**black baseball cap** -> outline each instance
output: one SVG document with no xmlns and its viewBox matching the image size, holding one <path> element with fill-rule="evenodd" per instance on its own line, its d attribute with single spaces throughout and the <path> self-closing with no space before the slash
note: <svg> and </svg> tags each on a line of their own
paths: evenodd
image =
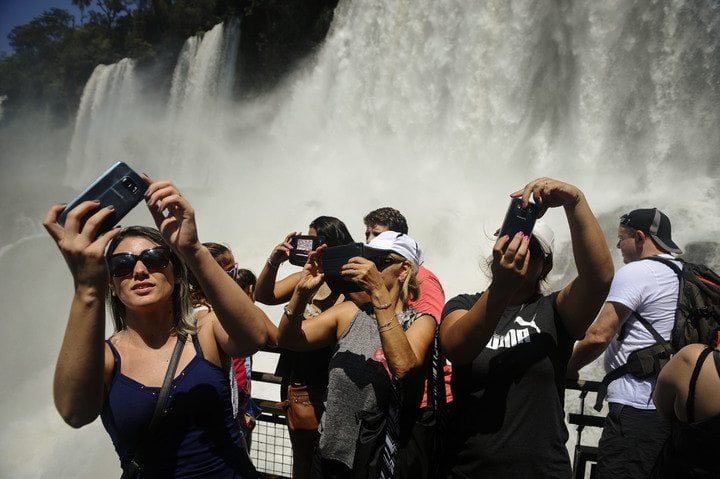
<svg viewBox="0 0 720 479">
<path fill-rule="evenodd" d="M 642 231 L 650 235 L 653 240 L 663 249 L 668 252 L 682 255 L 682 251 L 671 238 L 671 223 L 668 217 L 657 208 L 648 208 L 646 209 L 637 209 L 625 214 L 620 217 L 620 224 L 626 226 Z"/>
</svg>

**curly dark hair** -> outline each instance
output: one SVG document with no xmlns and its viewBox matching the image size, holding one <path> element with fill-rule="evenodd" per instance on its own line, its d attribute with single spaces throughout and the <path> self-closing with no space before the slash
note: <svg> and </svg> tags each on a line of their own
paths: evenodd
<svg viewBox="0 0 720 479">
<path fill-rule="evenodd" d="M 381 225 L 388 227 L 390 231 L 394 231 L 405 234 L 408 234 L 408 226 L 405 217 L 396 209 L 389 207 L 383 207 L 372 211 L 366 215 L 363 219 L 365 226 Z"/>
</svg>

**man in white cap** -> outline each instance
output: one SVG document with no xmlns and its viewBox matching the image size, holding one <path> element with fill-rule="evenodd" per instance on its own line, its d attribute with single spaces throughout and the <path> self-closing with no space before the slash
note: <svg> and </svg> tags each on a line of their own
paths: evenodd
<svg viewBox="0 0 720 479">
<path fill-rule="evenodd" d="M 679 286 L 676 273 L 668 266 L 658 261 L 640 261 L 654 256 L 673 260 L 671 253 L 682 254 L 681 250 L 671 238 L 671 226 L 669 218 L 657 208 L 635 209 L 620 218 L 617 247 L 620 251 L 625 265 L 616 272 L 608 297 L 598 316 L 588 330 L 584 339 L 576 343 L 567 371 L 568 378 L 577 379 L 579 369 L 593 361 L 605 351 L 605 367 L 607 374 L 599 393 L 597 409 L 600 405 L 606 388 L 609 410 L 598 446 L 597 478 L 629 478 L 648 477 L 665 441 L 669 434 L 669 425 L 657 412 L 651 396 L 656 384 L 656 376 L 640 379 L 620 368 L 627 364 L 628 355 L 632 352 L 656 344 L 657 340 L 644 322 L 648 323 L 663 339 L 669 339 L 674 322 Z"/>
</svg>

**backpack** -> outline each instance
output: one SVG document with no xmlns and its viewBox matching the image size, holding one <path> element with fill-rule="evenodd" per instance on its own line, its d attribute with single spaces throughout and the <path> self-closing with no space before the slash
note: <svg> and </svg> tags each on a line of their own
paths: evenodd
<svg viewBox="0 0 720 479">
<path fill-rule="evenodd" d="M 705 344 L 714 348 L 718 345 L 720 326 L 720 276 L 705 265 L 687 262 L 679 259 L 672 260 L 656 256 L 643 259 L 661 262 L 672 269 L 678 277 L 679 282 L 678 297 L 674 324 L 669 341 L 665 340 L 652 326 L 651 324 L 636 312 L 633 313 L 639 321 L 655 338 L 656 344 L 631 352 L 628 357 L 627 363 L 607 373 L 603 379 L 599 388 L 595 409 L 600 411 L 609 383 L 626 374 L 630 374 L 639 379 L 657 376 L 674 354 L 688 344 L 699 343 Z M 619 338 L 623 338 L 625 325 L 620 333 Z M 680 261 L 682 268 L 677 266 L 674 261 Z"/>
</svg>

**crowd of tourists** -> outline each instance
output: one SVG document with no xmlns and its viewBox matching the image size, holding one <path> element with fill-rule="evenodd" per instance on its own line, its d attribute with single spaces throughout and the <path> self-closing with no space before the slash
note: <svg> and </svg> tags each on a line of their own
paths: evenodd
<svg viewBox="0 0 720 479">
<path fill-rule="evenodd" d="M 599 448 L 596 477 L 720 477 L 720 467 L 708 450 L 720 432 L 720 352 L 695 343 L 676 353 L 658 375 L 640 378 L 622 369 L 632 351 L 657 344 L 657 337 L 643 324 L 649 322 L 666 341 L 671 336 L 680 288 L 675 270 L 664 262 L 681 266 L 668 217 L 656 208 L 635 209 L 619 218 L 617 246 L 626 265 L 616 271 L 603 231 L 581 188 L 552 178 L 539 178 L 511 193 L 525 207 L 532 205 L 540 219 L 552 208 L 564 213 L 576 276 L 555 291 L 547 291 L 547 278 L 556 259 L 554 231 L 538 218 L 532 230 L 506 234 L 499 230 L 486 265 L 487 287 L 479 292 L 469 283 L 468 292 L 447 299 L 439 278 L 429 269 L 419 243 L 410 235 L 406 218 L 391 206 L 373 210 L 364 217 L 365 242 L 355 242 L 343 220 L 323 215 L 310 222 L 307 233 L 290 232 L 273 248 L 257 277 L 239 263 L 227 246 L 199 241 L 194 208 L 171 181 L 151 181 L 144 199 L 157 227 L 133 226 L 97 233 L 113 209 L 88 200 L 70 211 L 61 227 L 57 220 L 65 205 L 51 206 L 43 225 L 58 246 L 72 274 L 75 289 L 56 367 L 53 392 L 56 408 L 67 423 L 78 428 L 100 418 L 113 443 L 125 478 L 252 478 L 258 475 L 248 453 L 257 408 L 250 395 L 251 356 L 261 348 L 276 348 L 280 353 L 276 374 L 282 377 L 281 399 L 286 408 L 293 455 L 293 478 L 571 478 L 564 407 L 565 380 L 578 378 L 578 371 L 604 353 L 608 378 L 601 389 L 609 404 Z M 319 238 L 292 274 L 278 279 L 279 266 L 299 253 L 299 238 Z M 284 306 L 281 317 L 270 319 L 257 303 Z M 108 339 L 105 333 L 106 305 L 115 327 Z"/>
</svg>

